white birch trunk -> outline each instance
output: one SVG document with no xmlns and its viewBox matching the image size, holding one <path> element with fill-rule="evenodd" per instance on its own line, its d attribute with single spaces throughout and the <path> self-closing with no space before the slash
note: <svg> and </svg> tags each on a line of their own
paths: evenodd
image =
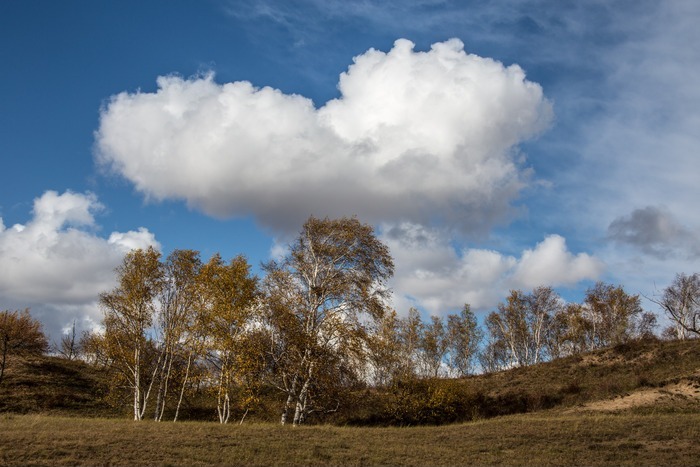
<svg viewBox="0 0 700 467">
<path fill-rule="evenodd" d="M 295 376 L 292 382 L 291 388 L 289 388 L 287 392 L 288 394 L 286 401 L 284 405 L 281 417 L 281 425 L 285 425 L 287 421 L 288 413 L 294 400 L 296 392 L 297 376 Z"/>
<path fill-rule="evenodd" d="M 133 371 L 134 381 L 134 420 L 137 421 L 141 420 L 141 404 L 140 381 L 140 350 L 137 344 L 134 351 L 134 367 Z"/>
<path fill-rule="evenodd" d="M 192 358 L 192 352 L 188 356 L 188 362 L 186 367 L 186 371 L 180 391 L 179 399 L 177 404 L 173 421 L 176 422 L 178 418 L 181 405 L 183 399 L 186 386 L 189 376 Z"/>
</svg>

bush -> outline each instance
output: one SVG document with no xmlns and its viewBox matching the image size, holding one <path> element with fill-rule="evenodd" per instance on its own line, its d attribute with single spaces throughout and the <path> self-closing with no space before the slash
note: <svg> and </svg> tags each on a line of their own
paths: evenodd
<svg viewBox="0 0 700 467">
<path fill-rule="evenodd" d="M 8 355 L 21 355 L 42 354 L 46 352 L 48 348 L 48 341 L 41 328 L 41 323 L 30 316 L 28 308 L 22 311 L 11 311 L 7 310 L 0 312 L 0 351 L 2 354 L 0 364 L 0 382 L 2 382 L 6 365 Z"/>
<path fill-rule="evenodd" d="M 435 425 L 470 420 L 481 415 L 485 399 L 482 394 L 469 392 L 463 383 L 457 380 L 433 379 L 417 379 L 413 378 L 396 381 L 391 387 L 389 397 L 384 409 L 383 418 L 387 424 L 404 426 L 409 425 Z"/>
</svg>

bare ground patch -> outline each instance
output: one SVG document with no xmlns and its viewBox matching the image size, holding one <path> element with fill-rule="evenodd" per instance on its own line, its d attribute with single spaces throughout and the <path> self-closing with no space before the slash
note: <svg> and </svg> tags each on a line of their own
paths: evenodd
<svg viewBox="0 0 700 467">
<path fill-rule="evenodd" d="M 594 412 L 613 412 L 665 403 L 683 402 L 700 403 L 700 383 L 694 380 L 688 379 L 682 379 L 680 381 L 668 384 L 658 388 L 648 388 L 642 389 L 610 399 L 590 402 L 583 405 L 566 411 L 567 412 L 596 411 Z"/>
</svg>

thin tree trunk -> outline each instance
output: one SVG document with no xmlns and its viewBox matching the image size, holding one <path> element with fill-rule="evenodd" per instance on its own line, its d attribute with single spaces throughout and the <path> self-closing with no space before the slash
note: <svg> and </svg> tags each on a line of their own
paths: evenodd
<svg viewBox="0 0 700 467">
<path fill-rule="evenodd" d="M 287 421 L 288 413 L 294 399 L 296 392 L 297 377 L 295 374 L 291 387 L 287 391 L 288 396 L 284 405 L 283 410 L 281 417 L 281 425 L 285 425 Z"/>
<path fill-rule="evenodd" d="M 310 378 L 307 378 L 303 385 L 298 397 L 297 400 L 294 418 L 293 421 L 293 426 L 297 426 L 302 423 L 303 423 L 306 410 L 308 389 L 309 388 Z"/>
<path fill-rule="evenodd" d="M 173 421 L 176 422 L 178 418 L 179 412 L 183 398 L 185 390 L 186 385 L 188 380 L 189 374 L 192 358 L 192 352 L 188 356 L 188 361 L 184 378 L 181 388 L 179 397 Z"/>
<path fill-rule="evenodd" d="M 158 388 L 156 400 L 156 405 L 154 413 L 154 421 L 159 421 L 159 416 L 161 412 L 161 407 L 164 402 L 163 399 L 164 381 L 163 374 L 163 370 L 161 370 L 160 375 Z"/>
<path fill-rule="evenodd" d="M 164 369 L 167 363 L 167 369 L 164 376 L 162 374 L 159 384 L 159 392 L 158 399 L 160 401 L 156 410 L 156 421 L 161 421 L 164 414 L 166 403 L 173 360 L 174 354 L 172 349 L 166 354 L 166 358 L 164 362 Z"/>
<path fill-rule="evenodd" d="M 8 340 L 7 336 L 4 336 L 3 340 L 2 359 L 2 363 L 0 367 L 0 383 L 1 383 L 4 376 L 4 373 L 6 365 L 6 359 L 8 347 Z"/>
<path fill-rule="evenodd" d="M 284 405 L 281 417 L 281 425 L 286 425 L 289 410 L 293 401 L 293 393 L 289 391 L 287 399 Z"/>
<path fill-rule="evenodd" d="M 239 423 L 239 425 L 242 425 L 249 411 L 249 407 L 248 409 L 247 407 Z"/>
<path fill-rule="evenodd" d="M 137 421 L 141 420 L 141 405 L 140 382 L 140 354 L 139 349 L 137 344 L 134 351 L 134 358 L 135 364 L 133 372 L 134 378 L 134 420 Z"/>
<path fill-rule="evenodd" d="M 147 403 L 150 397 L 150 396 L 154 381 L 155 381 L 157 372 L 160 365 L 161 359 L 163 356 L 163 352 L 159 356 L 157 361 L 155 365 L 155 368 L 151 376 L 151 379 L 149 383 L 148 388 L 143 396 L 140 412 L 139 420 L 143 419 L 147 407 Z"/>
<path fill-rule="evenodd" d="M 229 377 L 227 371 L 223 366 L 220 380 L 217 401 L 217 413 L 221 424 L 227 424 L 230 414 L 230 400 L 228 390 Z"/>
</svg>

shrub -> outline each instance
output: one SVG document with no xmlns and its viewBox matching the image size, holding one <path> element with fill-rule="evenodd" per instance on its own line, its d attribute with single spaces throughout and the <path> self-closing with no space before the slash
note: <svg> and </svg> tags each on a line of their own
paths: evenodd
<svg viewBox="0 0 700 467">
<path fill-rule="evenodd" d="M 8 355 L 21 355 L 42 354 L 46 352 L 48 348 L 48 341 L 41 328 L 41 323 L 30 316 L 28 308 L 22 311 L 11 311 L 7 310 L 0 312 L 0 351 L 2 354 L 0 364 L 0 382 L 2 382 L 6 365 Z"/>
</svg>

